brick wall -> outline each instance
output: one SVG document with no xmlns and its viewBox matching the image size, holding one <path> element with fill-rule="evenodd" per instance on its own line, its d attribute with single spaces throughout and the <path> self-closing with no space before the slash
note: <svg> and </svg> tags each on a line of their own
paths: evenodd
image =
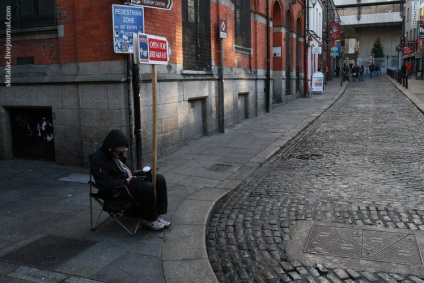
<svg viewBox="0 0 424 283">
<path fill-rule="evenodd" d="M 34 56 L 36 65 L 14 66 L 14 81 L 11 89 L 0 87 L 1 106 L 0 111 L 0 121 L 3 131 L 0 135 L 0 158 L 11 157 L 9 132 L 8 107 L 48 107 L 52 109 L 54 124 L 56 161 L 74 165 L 87 164 L 86 157 L 98 147 L 106 133 L 112 128 L 119 128 L 129 134 L 128 88 L 126 69 L 126 55 L 113 53 L 112 4 L 122 4 L 115 0 L 56 0 L 59 15 L 58 30 L 43 31 L 43 36 L 48 32 L 58 34 L 47 39 L 20 40 L 13 42 L 14 65 L 18 56 Z M 218 132 L 218 85 L 217 74 L 185 74 L 181 72 L 183 64 L 183 38 L 181 18 L 182 12 L 181 1 L 175 0 L 172 11 L 145 8 L 145 32 L 167 38 L 172 50 L 170 64 L 158 67 L 158 157 L 169 155 L 193 139 Z M 225 94 L 225 126 L 230 127 L 244 119 L 265 113 L 267 50 L 266 2 L 262 1 L 251 1 L 251 54 L 236 49 L 234 35 L 234 12 L 231 0 L 222 0 L 218 6 L 216 1 L 210 1 L 211 25 L 211 58 L 216 66 L 220 65 L 220 40 L 218 27 L 219 19 L 227 19 L 227 38 L 223 40 L 225 75 L 224 86 Z M 140 90 L 143 158 L 149 160 L 151 153 L 152 128 L 151 73 L 151 67 L 143 64 L 140 68 L 143 82 Z M 271 80 L 274 72 L 281 78 L 285 67 L 283 56 L 277 61 L 271 55 Z M 283 37 L 273 42 L 274 36 L 270 34 L 270 53 L 274 44 L 281 44 L 283 55 L 285 50 Z M 284 22 L 285 7 L 278 10 L 280 22 Z M 271 96 L 274 87 L 271 83 Z"/>
<path fill-rule="evenodd" d="M 121 1 L 109 0 L 57 0 L 57 11 L 60 16 L 57 24 L 63 27 L 64 35 L 56 39 L 21 41 L 14 43 L 13 49 L 14 65 L 17 57 L 28 56 L 35 56 L 35 64 L 62 64 L 80 62 L 93 62 L 123 60 L 127 58 L 123 55 L 114 53 L 113 46 L 111 4 L 121 4 Z M 224 44 L 225 66 L 232 67 L 258 69 L 266 69 L 266 4 L 252 2 L 252 12 L 255 16 L 251 20 L 252 46 L 253 56 L 238 53 L 234 51 L 234 12 L 231 6 L 219 5 L 211 0 L 211 38 L 212 60 L 219 66 L 220 37 L 218 27 L 219 19 L 226 19 L 228 27 L 227 38 L 223 40 Z M 171 11 L 145 8 L 145 33 L 166 37 L 172 48 L 172 55 L 170 63 L 181 64 L 183 60 L 182 47 L 181 1 L 175 1 Z M 273 36 L 271 36 L 270 50 L 276 43 L 285 51 L 285 42 L 279 40 L 273 43 Z M 283 26 L 285 15 L 279 15 L 280 19 L 273 26 Z M 294 16 L 300 9 L 300 5 L 293 5 L 293 12 Z M 276 62 L 278 66 L 284 66 L 284 62 Z M 276 13 L 284 13 L 284 10 L 280 10 Z M 294 17 L 292 26 L 296 25 Z"/>
</svg>

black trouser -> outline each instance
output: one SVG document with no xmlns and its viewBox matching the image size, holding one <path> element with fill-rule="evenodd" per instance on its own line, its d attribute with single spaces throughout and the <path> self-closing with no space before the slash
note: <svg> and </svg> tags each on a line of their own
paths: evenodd
<svg viewBox="0 0 424 283">
<path fill-rule="evenodd" d="M 168 201 L 167 196 L 167 187 L 165 177 L 157 173 L 156 178 L 156 196 L 154 192 L 153 185 L 150 180 L 144 180 L 141 178 L 134 178 L 128 186 L 128 188 L 131 194 L 135 199 L 138 203 L 139 207 L 138 206 L 139 213 L 142 219 L 149 221 L 153 221 L 157 219 L 159 215 L 166 214 L 167 212 Z"/>
</svg>

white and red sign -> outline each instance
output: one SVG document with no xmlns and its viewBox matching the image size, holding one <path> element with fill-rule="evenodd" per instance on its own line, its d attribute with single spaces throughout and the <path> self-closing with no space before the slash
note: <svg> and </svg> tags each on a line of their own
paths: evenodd
<svg viewBox="0 0 424 283">
<path fill-rule="evenodd" d="M 131 0 L 130 5 L 142 6 L 144 7 L 158 9 L 171 10 L 173 5 L 173 0 Z"/>
<path fill-rule="evenodd" d="M 138 33 L 138 41 L 137 48 L 136 52 L 137 52 L 136 56 L 138 57 L 138 62 L 142 64 L 168 64 L 169 59 L 171 55 L 171 50 L 168 42 L 166 38 L 148 34 L 142 33 Z"/>
<path fill-rule="evenodd" d="M 220 19 L 219 21 L 220 37 L 221 38 L 227 38 L 227 21 L 225 20 Z"/>
<path fill-rule="evenodd" d="M 340 29 L 340 25 L 336 22 L 335 21 L 331 23 L 328 28 L 329 32 L 329 37 L 333 39 L 334 40 L 340 40 L 340 33 L 341 35 Z"/>
<path fill-rule="evenodd" d="M 403 46 L 403 55 L 409 55 L 413 53 L 413 49 L 409 46 L 405 46 L 404 48 Z"/>
</svg>

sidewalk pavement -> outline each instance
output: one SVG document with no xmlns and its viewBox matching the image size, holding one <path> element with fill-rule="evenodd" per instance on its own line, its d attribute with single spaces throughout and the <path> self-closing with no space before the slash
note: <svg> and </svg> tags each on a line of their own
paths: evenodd
<svg viewBox="0 0 424 283">
<path fill-rule="evenodd" d="M 424 80 L 418 79 L 417 79 L 412 76 L 408 79 L 408 88 L 405 87 L 400 84 L 395 80 L 387 76 L 392 83 L 411 100 L 411 102 L 417 106 L 423 113 L 424 111 Z"/>
<path fill-rule="evenodd" d="M 224 133 L 202 138 L 192 142 L 171 155 L 158 160 L 159 173 L 165 175 L 168 183 L 169 211 L 165 218 L 173 222 L 170 228 L 160 232 L 141 229 L 133 238 L 114 222 L 90 232 L 88 185 L 88 168 L 61 165 L 50 162 L 22 160 L 0 160 L 0 206 L 4 209 L 0 219 L 0 282 L 155 282 L 175 283 L 180 282 L 218 282 L 208 261 L 205 238 L 209 213 L 220 198 L 243 182 L 249 174 L 261 166 L 280 150 L 294 143 L 298 135 L 333 104 L 340 97 L 348 83 L 343 83 L 342 88 L 337 78 L 326 83 L 324 93 L 308 98 L 301 98 L 275 108 L 269 113 L 242 122 Z M 408 91 L 389 77 L 413 102 L 422 103 L 424 81 L 410 82 Z"/>
</svg>

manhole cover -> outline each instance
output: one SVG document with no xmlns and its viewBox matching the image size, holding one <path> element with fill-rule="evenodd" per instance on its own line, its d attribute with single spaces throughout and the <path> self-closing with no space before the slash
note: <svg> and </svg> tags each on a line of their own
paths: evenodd
<svg viewBox="0 0 424 283">
<path fill-rule="evenodd" d="M 305 248 L 305 252 L 308 253 L 330 255 L 342 257 L 357 258 L 361 258 L 361 249 L 362 235 L 361 231 L 348 228 L 340 228 L 316 225 L 311 230 L 310 236 Z"/>
<path fill-rule="evenodd" d="M 351 258 L 408 265 L 423 265 L 415 235 L 395 232 L 386 232 L 360 229 L 346 228 L 318 225 L 314 225 L 311 230 L 309 237 L 304 249 L 305 253 Z"/>
<path fill-rule="evenodd" d="M 364 230 L 363 239 L 364 239 L 362 249 L 363 251 L 362 258 L 368 260 L 396 263 L 410 265 L 422 264 L 421 258 L 415 235 L 396 233 L 385 233 L 374 231 Z"/>
<path fill-rule="evenodd" d="M 220 172 L 224 172 L 228 170 L 230 167 L 231 169 L 231 165 L 223 164 L 215 164 L 208 169 L 211 171 Z"/>
<path fill-rule="evenodd" d="M 25 264 L 46 267 L 54 267 L 85 250 L 96 242 L 90 241 L 84 241 L 54 236 L 46 236 L 44 237 L 17 249 L 1 257 L 0 260 L 18 264 Z"/>
</svg>

